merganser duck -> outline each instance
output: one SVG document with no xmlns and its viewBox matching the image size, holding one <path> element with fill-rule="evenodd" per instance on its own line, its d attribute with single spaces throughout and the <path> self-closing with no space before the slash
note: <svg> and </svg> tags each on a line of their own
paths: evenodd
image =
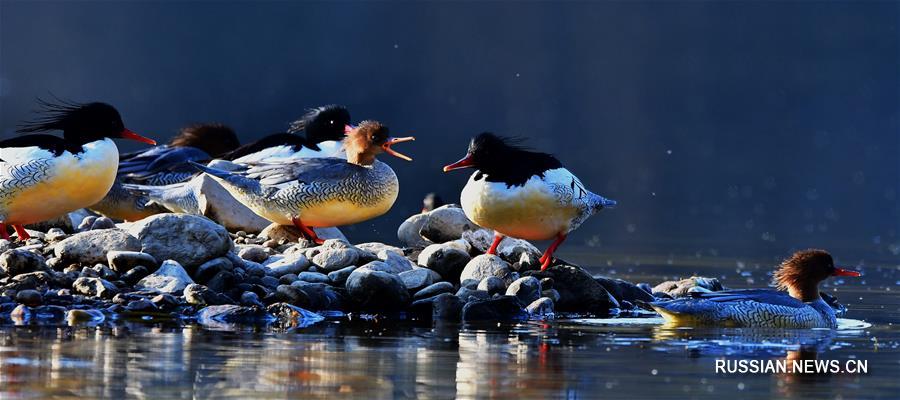
<svg viewBox="0 0 900 400">
<path fill-rule="evenodd" d="M 615 206 L 616 202 L 588 191 L 579 179 L 550 154 L 531 151 L 514 144 L 511 140 L 485 132 L 472 139 L 466 157 L 443 168 L 444 172 L 465 168 L 476 168 L 461 194 L 461 204 L 465 215 L 477 225 L 495 230 L 495 238 L 487 253 L 494 255 L 498 246 L 505 236 L 529 240 L 544 240 L 555 239 L 540 259 L 542 272 L 550 265 L 554 253 L 570 232 L 576 229 L 588 218 L 604 208 Z"/>
<path fill-rule="evenodd" d="M 269 135 L 252 143 L 240 147 L 220 158 L 240 163 L 272 162 L 281 159 L 292 159 L 322 157 L 340 157 L 342 141 L 352 128 L 349 111 L 344 106 L 334 105 L 327 105 L 311 109 L 300 119 L 293 122 L 287 132 Z M 302 131 L 304 135 L 298 135 Z"/>
<path fill-rule="evenodd" d="M 670 323 L 683 326 L 710 325 L 738 327 L 819 328 L 835 328 L 837 323 L 834 309 L 822 299 L 818 289 L 819 283 L 832 276 L 859 277 L 859 272 L 836 267 L 831 255 L 823 250 L 810 249 L 797 252 L 781 264 L 772 277 L 777 289 L 754 289 L 732 290 L 704 293 L 693 293 L 691 297 L 665 301 L 644 303 L 660 314 Z"/>
<path fill-rule="evenodd" d="M 358 223 L 384 214 L 391 208 L 398 195 L 399 183 L 396 174 L 388 165 L 375 159 L 377 155 L 384 152 L 411 162 L 409 157 L 393 150 L 391 146 L 398 143 L 412 141 L 413 137 L 391 138 L 387 127 L 376 121 L 365 121 L 350 131 L 344 143 L 346 159 L 334 158 L 312 158 L 274 163 L 237 164 L 239 170 L 227 171 L 193 163 L 197 168 L 215 178 L 239 201 L 263 218 L 279 224 L 297 226 L 309 240 L 319 244 L 323 242 L 311 228 L 316 227 L 332 227 Z"/>
<path fill-rule="evenodd" d="M 272 134 L 256 141 L 239 147 L 218 157 L 222 160 L 231 161 L 239 164 L 270 163 L 308 158 L 344 156 L 341 149 L 343 139 L 352 129 L 350 114 L 345 107 L 337 105 L 329 105 L 311 109 L 300 119 L 291 123 L 289 132 Z M 133 184 L 128 184 L 123 187 L 134 195 L 147 198 L 170 211 L 180 213 L 201 214 L 200 197 L 204 181 L 201 176 L 195 176 L 190 180 L 161 186 Z M 218 163 L 207 165 L 214 168 L 220 168 L 228 163 Z"/>
<path fill-rule="evenodd" d="M 54 104 L 41 101 L 44 115 L 40 119 L 23 124 L 17 132 L 28 133 L 62 130 L 63 138 L 45 134 L 34 134 L 12 138 L 0 142 L 0 236 L 9 240 L 6 224 L 12 225 L 21 241 L 30 238 L 23 225 L 55 218 L 75 210 L 91 206 L 103 198 L 114 182 L 118 167 L 118 150 L 111 138 L 126 138 L 154 145 L 155 141 L 141 136 L 126 128 L 117 110 L 108 104 L 98 102 L 83 104 L 64 102 Z"/>
</svg>

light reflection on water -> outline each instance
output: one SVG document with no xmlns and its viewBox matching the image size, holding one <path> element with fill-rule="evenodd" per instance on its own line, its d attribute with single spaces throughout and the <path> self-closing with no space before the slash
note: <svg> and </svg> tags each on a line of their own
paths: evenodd
<svg viewBox="0 0 900 400">
<path fill-rule="evenodd" d="M 851 308 L 841 330 L 692 329 L 672 328 L 658 324 L 659 319 L 627 320 L 565 320 L 516 324 L 457 325 L 380 321 L 328 321 L 292 331 L 274 331 L 262 328 L 244 328 L 233 331 L 214 331 L 195 326 L 158 326 L 129 323 L 106 324 L 97 328 L 10 326 L 0 328 L 0 398 L 262 398 L 511 398 L 592 398 L 600 396 L 660 399 L 666 397 L 718 398 L 735 394 L 740 398 L 896 398 L 900 368 L 900 301 L 883 287 L 846 284 L 839 294 Z M 868 360 L 868 375 L 717 375 L 713 369 L 716 358 Z M 894 270 L 885 270 L 885 282 L 895 283 Z M 854 326 L 853 319 L 871 322 L 871 327 Z"/>
</svg>

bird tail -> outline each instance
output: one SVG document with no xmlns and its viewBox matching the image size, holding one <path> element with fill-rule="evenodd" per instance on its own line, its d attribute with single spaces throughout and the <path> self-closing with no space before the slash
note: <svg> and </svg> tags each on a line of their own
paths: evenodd
<svg viewBox="0 0 900 400">
<path fill-rule="evenodd" d="M 262 193 L 262 187 L 259 181 L 245 177 L 238 172 L 246 168 L 240 165 L 226 161 L 217 164 L 209 163 L 217 167 L 207 166 L 191 161 L 189 163 L 199 170 L 215 178 L 226 187 L 230 187 L 240 192 L 257 194 Z M 228 168 L 233 170 L 227 170 L 223 168 Z"/>
<path fill-rule="evenodd" d="M 159 205 L 172 212 L 199 214 L 198 200 L 192 181 L 162 186 L 156 186 L 132 184 L 123 184 L 122 187 L 133 195 L 148 199 L 146 205 Z"/>
</svg>

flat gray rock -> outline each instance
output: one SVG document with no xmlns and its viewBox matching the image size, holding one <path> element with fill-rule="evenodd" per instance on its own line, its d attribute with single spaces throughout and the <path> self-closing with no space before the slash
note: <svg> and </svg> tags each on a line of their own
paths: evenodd
<svg viewBox="0 0 900 400">
<path fill-rule="evenodd" d="M 61 259 L 70 262 L 75 262 L 87 265 L 107 262 L 107 253 L 117 250 L 134 251 L 141 251 L 141 244 L 137 237 L 119 229 L 102 229 L 77 233 L 58 243 L 54 246 L 55 255 Z"/>
<path fill-rule="evenodd" d="M 184 269 L 178 262 L 171 260 L 165 260 L 157 271 L 143 278 L 137 283 L 136 287 L 140 289 L 152 289 L 163 293 L 172 294 L 181 294 L 188 285 L 194 282 Z"/>
<path fill-rule="evenodd" d="M 209 260 L 226 255 L 232 248 L 233 244 L 227 230 L 222 226 L 204 217 L 185 214 L 157 214 L 134 223 L 129 226 L 128 232 L 140 241 L 141 251 L 152 255 L 158 260 L 173 260 L 188 268 L 195 268 Z"/>
</svg>

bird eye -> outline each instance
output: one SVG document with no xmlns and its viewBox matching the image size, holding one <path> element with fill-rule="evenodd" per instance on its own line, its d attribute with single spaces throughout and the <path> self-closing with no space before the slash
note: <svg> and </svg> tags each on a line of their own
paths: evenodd
<svg viewBox="0 0 900 400">
<path fill-rule="evenodd" d="M 329 124 L 334 125 L 334 121 L 332 119 L 331 121 L 330 119 Z"/>
</svg>

